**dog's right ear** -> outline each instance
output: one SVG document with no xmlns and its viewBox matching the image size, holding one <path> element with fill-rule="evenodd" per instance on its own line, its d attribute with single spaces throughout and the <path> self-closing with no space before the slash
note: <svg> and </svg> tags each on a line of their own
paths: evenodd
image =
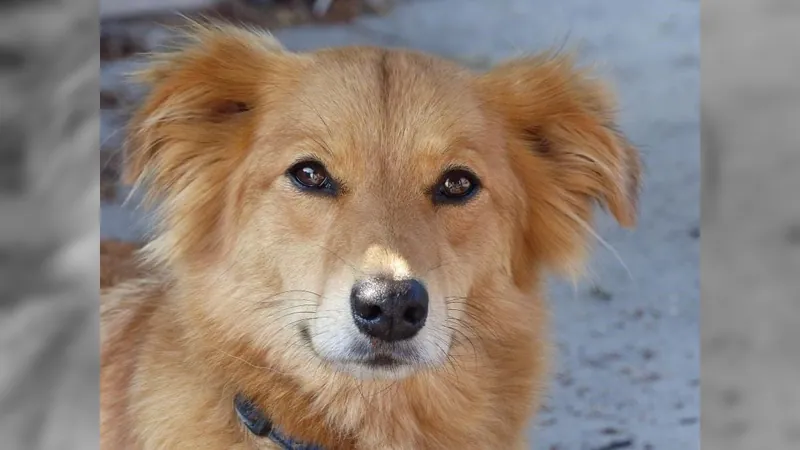
<svg viewBox="0 0 800 450">
<path fill-rule="evenodd" d="M 254 111 L 264 107 L 271 89 L 276 89 L 282 78 L 291 77 L 303 60 L 299 55 L 288 53 L 268 34 L 226 25 L 195 24 L 190 25 L 183 43 L 174 50 L 154 55 L 149 65 L 143 70 L 134 74 L 135 79 L 150 87 L 150 92 L 129 124 L 129 134 L 123 180 L 128 183 L 136 183 L 142 178 L 147 179 L 151 191 L 157 191 L 159 196 L 175 195 L 187 187 L 210 166 L 230 166 L 244 155 L 254 124 Z"/>
<path fill-rule="evenodd" d="M 234 180 L 237 169 L 253 147 L 260 119 L 279 94 L 294 83 L 310 58 L 283 51 L 279 44 L 267 34 L 229 26 L 214 26 L 194 24 L 186 35 L 186 42 L 176 50 L 156 55 L 149 66 L 134 76 L 149 86 L 150 92 L 130 123 L 123 177 L 125 182 L 143 186 L 146 200 L 157 201 L 161 246 L 150 256 L 159 262 L 200 261 L 200 257 L 214 254 L 226 234 L 219 229 L 229 220 L 227 207 L 235 196 Z"/>
</svg>

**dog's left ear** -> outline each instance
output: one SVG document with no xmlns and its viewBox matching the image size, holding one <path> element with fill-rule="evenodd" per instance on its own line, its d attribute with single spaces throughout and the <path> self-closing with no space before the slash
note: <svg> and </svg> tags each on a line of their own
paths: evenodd
<svg viewBox="0 0 800 450">
<path fill-rule="evenodd" d="M 615 122 L 615 108 L 613 97 L 602 83 L 592 79 L 585 71 L 575 68 L 568 56 L 548 55 L 519 59 L 498 67 L 480 77 L 479 84 L 485 102 L 498 114 L 513 138 L 525 145 L 511 149 L 516 171 L 533 165 L 547 173 L 563 194 L 558 201 L 565 202 L 581 220 L 591 220 L 591 207 L 596 201 L 607 208 L 623 227 L 633 227 L 636 222 L 640 175 L 640 161 L 638 152 L 617 129 Z M 523 174 L 520 178 L 524 182 L 537 183 L 527 176 Z"/>
</svg>

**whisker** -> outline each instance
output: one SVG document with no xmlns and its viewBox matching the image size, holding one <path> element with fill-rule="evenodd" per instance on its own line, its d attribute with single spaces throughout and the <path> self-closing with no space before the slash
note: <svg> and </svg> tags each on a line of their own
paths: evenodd
<svg viewBox="0 0 800 450">
<path fill-rule="evenodd" d="M 472 350 L 474 361 L 477 367 L 478 361 L 477 349 L 471 339 L 467 336 L 465 332 L 456 327 L 451 326 L 445 323 L 444 326 L 448 329 L 452 331 L 454 335 L 454 340 L 458 340 L 462 336 L 467 342 L 470 346 Z"/>
<path fill-rule="evenodd" d="M 226 356 L 238 361 L 253 368 L 261 370 L 266 370 L 282 375 L 290 375 L 282 371 L 278 370 L 273 367 L 269 366 L 256 365 L 240 357 L 230 353 L 221 348 L 213 347 L 213 349 L 221 353 Z"/>
<path fill-rule="evenodd" d="M 285 290 L 269 296 L 261 300 L 262 302 L 267 301 L 284 294 L 293 293 L 306 293 L 314 296 L 318 298 L 323 295 L 313 291 L 300 289 L 294 289 L 292 290 Z"/>
</svg>

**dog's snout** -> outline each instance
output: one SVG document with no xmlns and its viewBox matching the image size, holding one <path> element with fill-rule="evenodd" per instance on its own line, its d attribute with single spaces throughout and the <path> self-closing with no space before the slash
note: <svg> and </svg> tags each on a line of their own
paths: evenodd
<svg viewBox="0 0 800 450">
<path fill-rule="evenodd" d="M 412 338 L 424 326 L 428 313 L 429 298 L 425 286 L 416 279 L 404 279 L 398 280 L 382 277 L 362 279 L 354 285 L 351 294 L 352 315 L 356 325 L 361 332 L 371 337 L 388 342 L 398 341 Z"/>
</svg>

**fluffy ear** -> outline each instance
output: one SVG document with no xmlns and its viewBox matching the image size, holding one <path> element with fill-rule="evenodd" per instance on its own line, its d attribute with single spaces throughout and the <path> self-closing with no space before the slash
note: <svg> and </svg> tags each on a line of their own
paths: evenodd
<svg viewBox="0 0 800 450">
<path fill-rule="evenodd" d="M 573 265 L 576 251 L 580 249 L 592 218 L 593 205 L 597 203 L 608 209 L 623 227 L 633 227 L 636 221 L 640 176 L 640 161 L 638 152 L 617 129 L 615 122 L 615 105 L 612 96 L 603 84 L 594 80 L 584 71 L 576 68 L 567 56 L 547 54 L 542 56 L 519 59 L 498 67 L 481 77 L 479 83 L 484 99 L 508 131 L 510 156 L 526 194 L 528 207 L 527 226 L 542 234 L 528 238 L 547 242 L 528 243 L 542 252 L 551 249 L 544 259 L 562 259 L 557 265 Z M 545 232 L 548 224 L 558 224 L 556 229 Z"/>
<path fill-rule="evenodd" d="M 230 176 L 249 151 L 256 127 L 257 113 L 268 106 L 270 95 L 295 73 L 302 58 L 285 52 L 268 34 L 227 26 L 193 24 L 185 36 L 182 45 L 171 51 L 155 55 L 149 65 L 134 76 L 150 88 L 150 92 L 130 122 L 124 177 L 125 181 L 137 185 L 143 181 L 148 199 L 157 199 L 163 227 L 161 238 L 169 240 L 170 251 L 177 253 L 182 249 L 195 248 L 201 251 L 209 249 L 215 227 L 223 216 L 222 210 L 229 196 Z"/>
<path fill-rule="evenodd" d="M 133 183 L 144 175 L 160 190 L 180 187 L 179 179 L 202 166 L 236 156 L 237 139 L 252 110 L 260 108 L 270 87 L 275 85 L 273 78 L 288 70 L 285 66 L 294 61 L 270 35 L 227 25 L 210 25 L 193 23 L 182 37 L 182 43 L 173 50 L 154 55 L 145 69 L 134 74 L 134 79 L 150 87 L 150 92 L 129 125 L 128 152 L 124 176 L 126 182 Z"/>
</svg>

